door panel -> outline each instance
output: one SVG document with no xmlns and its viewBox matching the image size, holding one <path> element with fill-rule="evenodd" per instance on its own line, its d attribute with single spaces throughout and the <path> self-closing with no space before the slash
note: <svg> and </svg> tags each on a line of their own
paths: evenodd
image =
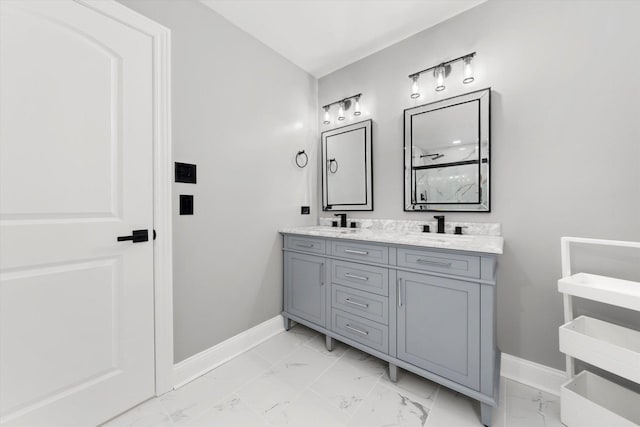
<svg viewBox="0 0 640 427">
<path fill-rule="evenodd" d="M 153 142 L 152 49 L 151 37 L 83 3 L 66 0 L 43 1 L 0 1 L 0 226 L 0 369 L 3 375 L 0 387 L 0 421 L 13 426 L 94 426 L 154 395 L 153 243 L 116 242 L 117 236 L 129 235 L 133 229 L 153 229 L 152 146 Z"/>
<path fill-rule="evenodd" d="M 114 328 L 112 312 L 115 308 L 113 297 L 121 293 L 116 279 L 120 274 L 120 264 L 118 259 L 107 259 L 87 263 L 71 264 L 60 267 L 33 269 L 26 273 L 20 272 L 5 276 L 2 286 L 2 332 L 4 350 L 2 354 L 4 365 L 17 367 L 28 363 L 32 369 L 15 369 L 3 371 L 3 382 L 17 385 L 7 393 L 3 403 L 7 407 L 20 407 L 52 395 L 69 384 L 80 384 L 97 377 L 115 372 L 117 364 L 117 332 Z M 74 300 L 73 304 L 67 303 L 70 298 Z M 60 308 L 66 309 L 62 314 Z"/>
<path fill-rule="evenodd" d="M 397 357 L 456 382 L 477 389 L 479 388 L 479 368 L 480 312 L 479 285 L 462 281 L 398 271 L 398 281 L 400 302 L 397 309 L 398 324 L 397 349 Z"/>
<path fill-rule="evenodd" d="M 325 259 L 321 257 L 296 253 L 292 252 L 286 252 L 285 265 L 287 301 L 287 311 L 293 314 L 324 327 L 326 323 L 326 309 L 325 280 L 326 274 L 325 263 Z"/>
<path fill-rule="evenodd" d="M 55 20 L 51 16 L 38 14 L 8 5 L 3 11 L 3 32 L 9 40 L 2 44 L 4 101 L 23 99 L 30 101 L 4 106 L 2 138 L 12 142 L 4 146 L 0 174 L 4 189 L 0 197 L 3 216 L 12 215 L 19 217 L 74 217 L 96 215 L 114 215 L 113 208 L 117 206 L 117 186 L 119 131 L 121 127 L 118 115 L 122 95 L 118 84 L 122 77 L 121 59 L 78 29 Z"/>
</svg>

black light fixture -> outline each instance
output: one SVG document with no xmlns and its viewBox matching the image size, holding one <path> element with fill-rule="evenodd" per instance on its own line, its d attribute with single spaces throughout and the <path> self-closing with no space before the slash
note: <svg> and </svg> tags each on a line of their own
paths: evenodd
<svg viewBox="0 0 640 427">
<path fill-rule="evenodd" d="M 463 75 L 464 75 L 463 83 L 466 84 L 472 83 L 474 80 L 473 70 L 472 65 L 473 54 L 465 57 L 464 58 L 464 71 Z"/>
<path fill-rule="evenodd" d="M 445 89 L 445 81 L 446 67 L 444 64 L 435 68 L 434 73 L 434 74 L 436 81 L 436 85 L 435 90 L 437 91 L 441 91 Z"/>
<path fill-rule="evenodd" d="M 355 99 L 354 110 L 353 115 L 356 116 L 360 116 L 361 114 L 361 109 L 359 99 L 360 99 L 360 95 L 356 96 Z"/>
<path fill-rule="evenodd" d="M 410 96 L 413 100 L 421 96 L 420 95 L 417 82 L 421 74 L 432 70 L 436 82 L 435 89 L 437 92 L 446 89 L 445 80 L 451 69 L 450 64 L 460 61 L 463 61 L 463 83 L 468 84 L 473 82 L 474 78 L 472 65 L 472 61 L 476 54 L 476 51 L 463 56 L 444 62 L 409 75 L 408 77 L 412 79 L 411 93 Z"/>
<path fill-rule="evenodd" d="M 345 118 L 344 112 L 345 108 L 344 109 L 345 103 L 345 101 L 341 101 L 339 104 L 338 115 L 338 119 L 339 121 L 343 121 Z"/>
<path fill-rule="evenodd" d="M 329 106 L 325 106 L 324 109 L 325 110 L 324 119 L 323 123 L 326 125 L 330 124 L 330 118 Z"/>
<path fill-rule="evenodd" d="M 412 78 L 411 93 L 411 98 L 414 99 L 420 97 L 418 82 L 419 74 L 416 74 L 411 77 Z"/>
<path fill-rule="evenodd" d="M 339 121 L 343 121 L 347 118 L 345 112 L 352 108 L 353 108 L 353 113 L 352 113 L 354 117 L 360 116 L 362 113 L 360 102 L 360 99 L 363 93 L 358 93 L 327 104 L 322 107 L 324 110 L 324 119 L 323 124 L 327 125 L 331 123 L 331 115 L 330 110 L 333 105 L 338 105 L 337 120 Z"/>
</svg>

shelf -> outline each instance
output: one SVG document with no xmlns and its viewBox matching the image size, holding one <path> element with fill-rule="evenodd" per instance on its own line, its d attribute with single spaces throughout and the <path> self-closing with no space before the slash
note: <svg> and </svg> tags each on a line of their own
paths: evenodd
<svg viewBox="0 0 640 427">
<path fill-rule="evenodd" d="M 464 161 L 451 162 L 443 163 L 438 163 L 425 165 L 415 166 L 411 167 L 414 170 L 437 169 L 440 168 L 460 166 L 469 165 L 477 165 L 479 160 L 466 160 Z M 483 159 L 485 163 L 487 159 Z"/>
<path fill-rule="evenodd" d="M 640 311 L 640 283 L 603 276 L 585 273 L 578 273 L 558 280 L 558 288 L 559 292 L 587 299 L 593 300 L 634 310 Z"/>
<path fill-rule="evenodd" d="M 561 414 L 561 421 L 569 427 L 640 427 L 640 394 L 611 382 L 587 371 L 582 372 L 561 386 L 561 399 L 562 403 Z"/>
<path fill-rule="evenodd" d="M 568 355 L 636 382 L 640 384 L 640 331 L 627 328 L 585 316 L 581 316 L 567 323 L 559 328 L 559 337 L 560 351 Z"/>
</svg>

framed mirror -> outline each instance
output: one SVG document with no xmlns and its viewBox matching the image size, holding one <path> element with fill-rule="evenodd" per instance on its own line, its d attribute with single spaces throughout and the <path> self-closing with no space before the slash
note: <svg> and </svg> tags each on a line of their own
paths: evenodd
<svg viewBox="0 0 640 427">
<path fill-rule="evenodd" d="M 490 88 L 478 91 L 411 108 L 404 111 L 404 211 L 457 211 L 490 212 Z"/>
<path fill-rule="evenodd" d="M 373 211 L 372 148 L 372 120 L 367 120 L 327 131 L 321 134 L 322 187 L 323 211 Z"/>
</svg>

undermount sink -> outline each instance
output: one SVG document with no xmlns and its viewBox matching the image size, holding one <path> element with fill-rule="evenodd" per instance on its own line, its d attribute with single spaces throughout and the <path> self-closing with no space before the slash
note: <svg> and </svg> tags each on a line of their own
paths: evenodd
<svg viewBox="0 0 640 427">
<path fill-rule="evenodd" d="M 434 240 L 443 242 L 460 241 L 469 241 L 473 240 L 476 236 L 468 235 L 441 234 L 431 233 L 419 233 L 414 233 L 420 236 L 425 239 Z"/>
<path fill-rule="evenodd" d="M 344 234 L 345 233 L 349 233 L 356 232 L 361 230 L 363 229 L 353 228 L 355 229 L 349 228 L 338 227 L 324 226 L 312 226 L 314 227 L 309 227 L 309 229 L 314 231 L 331 232 Z"/>
</svg>

